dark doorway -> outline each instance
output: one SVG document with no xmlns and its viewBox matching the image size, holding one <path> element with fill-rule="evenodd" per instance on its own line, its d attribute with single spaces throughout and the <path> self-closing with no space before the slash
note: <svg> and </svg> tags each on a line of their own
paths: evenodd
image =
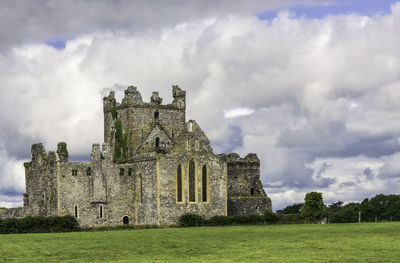
<svg viewBox="0 0 400 263">
<path fill-rule="evenodd" d="M 124 216 L 123 219 L 123 223 L 124 225 L 128 225 L 129 223 L 129 217 L 128 216 Z"/>
</svg>

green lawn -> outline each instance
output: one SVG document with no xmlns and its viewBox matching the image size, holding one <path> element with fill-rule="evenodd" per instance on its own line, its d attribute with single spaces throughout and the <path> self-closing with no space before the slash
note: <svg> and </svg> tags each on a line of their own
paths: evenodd
<svg viewBox="0 0 400 263">
<path fill-rule="evenodd" d="M 391 223 L 332 224 L 326 225 L 280 225 L 179 228 L 106 231 L 102 232 L 83 232 L 48 234 L 24 234 L 0 235 L 0 262 L 176 262 L 353 262 L 400 262 L 400 223 Z"/>
</svg>

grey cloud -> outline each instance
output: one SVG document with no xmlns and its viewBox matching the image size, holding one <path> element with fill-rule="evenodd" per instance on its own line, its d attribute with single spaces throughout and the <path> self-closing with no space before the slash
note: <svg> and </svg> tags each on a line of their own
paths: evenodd
<svg viewBox="0 0 400 263">
<path fill-rule="evenodd" d="M 0 18 L 0 24 L 5 25 L 0 30 L 1 48 L 16 43 L 43 41 L 50 38 L 59 37 L 69 39 L 81 34 L 99 30 L 123 30 L 142 31 L 148 29 L 157 29 L 170 26 L 189 20 L 229 14 L 252 14 L 284 7 L 301 4 L 308 5 L 323 4 L 327 1 L 305 0 L 264 1 L 258 0 L 244 1 L 230 1 L 228 5 L 224 0 L 214 1 L 181 1 L 177 0 L 157 1 L 133 1 L 119 0 L 113 1 L 105 0 L 101 1 L 81 0 L 70 1 L 66 0 L 21 1 L 6 0 L 1 3 L 2 14 Z"/>
<path fill-rule="evenodd" d="M 368 167 L 364 169 L 363 174 L 364 175 L 365 175 L 368 180 L 373 180 L 374 178 L 374 173 L 372 169 Z"/>
<path fill-rule="evenodd" d="M 400 152 L 398 152 L 394 154 L 389 156 L 383 157 L 384 163 L 382 167 L 378 170 L 378 177 L 383 179 L 394 178 L 400 178 Z"/>
<path fill-rule="evenodd" d="M 227 127 L 229 128 L 229 133 L 226 138 L 227 139 L 216 142 L 212 142 L 213 147 L 216 152 L 220 152 L 231 153 L 234 149 L 242 146 L 243 144 L 243 137 L 241 128 L 242 127 L 231 124 Z"/>
</svg>

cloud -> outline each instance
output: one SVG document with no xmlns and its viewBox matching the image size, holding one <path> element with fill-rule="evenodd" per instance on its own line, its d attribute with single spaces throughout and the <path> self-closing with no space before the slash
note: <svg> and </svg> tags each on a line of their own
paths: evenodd
<svg viewBox="0 0 400 263">
<path fill-rule="evenodd" d="M 249 115 L 255 112 L 254 111 L 253 109 L 238 107 L 240 108 L 236 108 L 228 110 L 224 110 L 224 114 L 225 118 L 234 118 Z"/>
<path fill-rule="evenodd" d="M 112 1 L 68 0 L 45 0 L 37 2 L 26 0 L 18 1 L 6 0 L 1 3 L 2 14 L 0 18 L 0 24 L 5 25 L 0 30 L 0 48 L 6 48 L 13 44 L 19 44 L 29 42 L 39 42 L 50 39 L 70 39 L 83 34 L 99 30 L 125 30 L 133 32 L 141 32 L 145 30 L 158 30 L 165 27 L 170 27 L 188 20 L 222 16 L 229 14 L 252 14 L 284 7 L 299 5 L 319 5 L 324 4 L 328 1 L 306 0 L 275 0 L 271 1 L 251 0 L 245 2 L 236 0 L 227 3 L 221 0 L 215 1 L 188 1 L 166 0 L 161 1 L 119 0 Z"/>
<path fill-rule="evenodd" d="M 399 152 L 392 155 L 383 157 L 384 164 L 380 168 L 378 171 L 378 177 L 383 178 L 381 179 L 390 178 L 400 178 L 400 152 Z"/>
<path fill-rule="evenodd" d="M 0 150 L 4 151 L 0 163 L 2 167 L 11 167 L 12 173 L 1 171 L 0 180 L 7 183 L 0 191 L 0 201 L 6 202 L 1 196 L 11 196 L 10 191 L 23 192 L 23 160 L 30 158 L 30 147 L 33 142 L 43 142 L 47 150 L 55 150 L 57 142 L 66 140 L 71 157 L 77 159 L 89 155 L 91 144 L 103 142 L 102 99 L 113 88 L 119 97 L 126 85 L 137 85 L 145 100 L 149 100 L 152 90 L 158 90 L 165 103 L 172 101 L 171 86 L 177 84 L 187 91 L 187 118 L 196 120 L 211 139 L 215 152 L 238 151 L 241 155 L 256 151 L 261 160 L 261 179 L 276 209 L 294 202 L 301 202 L 305 192 L 315 190 L 322 191 L 326 200 L 360 200 L 380 191 L 384 192 L 397 191 L 398 181 L 390 172 L 396 169 L 384 164 L 400 150 L 400 110 L 398 102 L 400 95 L 400 35 L 396 33 L 400 25 L 400 3 L 393 5 L 391 14 L 367 17 L 353 14 L 330 16 L 319 19 L 307 19 L 282 10 L 274 19 L 262 21 L 253 14 L 258 10 L 279 7 L 276 1 L 271 7 L 254 0 L 241 11 L 239 1 L 234 10 L 219 3 L 212 9 L 206 2 L 190 6 L 170 5 L 170 9 L 155 8 L 153 17 L 148 15 L 151 5 L 144 7 L 125 6 L 119 1 L 97 3 L 86 19 L 81 15 L 87 2 L 76 0 L 77 6 L 64 6 L 67 2 L 45 1 L 48 17 L 41 17 L 40 5 L 33 7 L 32 15 L 18 21 L 11 17 L 2 17 L 2 23 L 20 29 L 1 32 L 2 40 L 9 35 L 10 41 L 1 42 L 11 48 L 0 51 L 0 89 L 3 95 L 0 99 Z M 43 42 L 54 34 L 61 31 L 59 36 L 66 40 L 64 49 L 58 49 Z M 25 7 L 18 10 L 17 2 L 10 13 L 25 14 Z M 66 19 L 72 12 L 77 12 L 77 20 Z M 29 21 L 29 27 L 18 26 Z M 200 14 L 191 16 L 197 8 Z M 117 20 L 106 23 L 112 16 Z M 288 0 L 285 5 L 296 3 Z"/>
</svg>

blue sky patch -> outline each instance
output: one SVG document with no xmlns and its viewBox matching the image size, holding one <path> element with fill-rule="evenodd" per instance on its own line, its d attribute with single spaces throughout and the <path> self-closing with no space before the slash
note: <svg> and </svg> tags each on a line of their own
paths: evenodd
<svg viewBox="0 0 400 263">
<path fill-rule="evenodd" d="M 305 16 L 309 18 L 322 18 L 328 15 L 333 15 L 354 13 L 367 16 L 371 16 L 375 14 L 387 14 L 391 13 L 391 5 L 397 2 L 400 2 L 399 0 L 346 0 L 342 1 L 336 1 L 330 5 L 312 6 L 299 5 L 288 9 L 295 13 L 297 17 Z M 270 20 L 276 17 L 278 10 L 274 11 L 270 11 L 258 14 L 259 19 L 264 20 Z"/>
<path fill-rule="evenodd" d="M 55 38 L 50 38 L 44 41 L 45 44 L 53 47 L 59 50 L 61 50 L 65 49 L 66 41 L 66 40 L 60 37 L 53 37 Z"/>
</svg>

